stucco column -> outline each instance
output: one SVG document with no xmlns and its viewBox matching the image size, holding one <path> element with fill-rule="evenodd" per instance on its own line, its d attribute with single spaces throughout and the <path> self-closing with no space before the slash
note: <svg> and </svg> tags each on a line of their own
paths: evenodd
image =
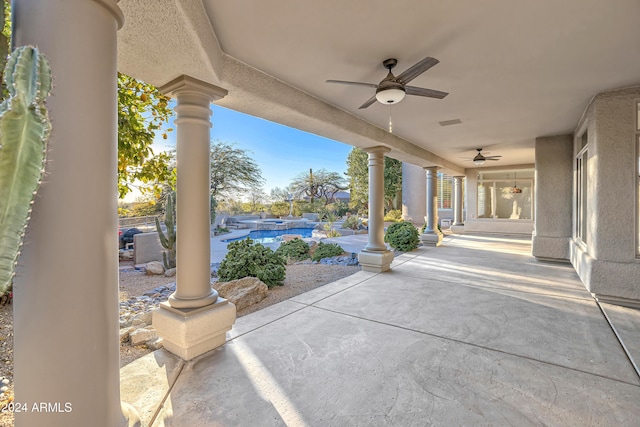
<svg viewBox="0 0 640 427">
<path fill-rule="evenodd" d="M 14 362 L 15 402 L 28 403 L 28 411 L 16 413 L 15 426 L 117 426 L 126 423 L 121 411 L 119 382 L 117 212 L 117 29 L 123 25 L 123 17 L 114 0 L 79 0 L 57 1 L 22 0 L 13 2 L 14 46 L 36 45 L 52 63 L 53 91 L 47 102 L 52 124 L 45 178 L 35 202 L 14 284 Z M 61 413 L 33 411 L 32 404 L 41 402 L 59 406 Z"/>
<path fill-rule="evenodd" d="M 421 236 L 421 240 L 423 244 L 435 246 L 440 245 L 443 237 L 438 228 L 437 203 L 437 173 L 438 167 L 425 167 L 426 177 L 426 205 L 425 228 L 424 232 Z"/>
<path fill-rule="evenodd" d="M 423 168 L 409 163 L 403 162 L 402 167 L 402 216 L 403 220 L 411 222 L 418 226 L 422 226 L 426 212 L 426 190 L 425 173 Z"/>
<path fill-rule="evenodd" d="M 176 290 L 154 315 L 153 324 L 164 341 L 163 346 L 187 361 L 226 342 L 225 335 L 235 320 L 235 306 L 222 299 L 211 286 L 210 257 L 210 144 L 211 113 L 210 103 L 225 96 L 226 90 L 184 75 L 160 87 L 161 92 L 177 97 L 176 118 L 177 135 L 176 248 Z"/>
<path fill-rule="evenodd" d="M 535 145 L 535 227 L 532 238 L 532 254 L 538 259 L 570 260 L 570 245 L 572 234 L 572 223 L 573 179 L 573 134 L 536 138 Z"/>
<path fill-rule="evenodd" d="M 463 211 L 462 184 L 463 176 L 453 176 L 453 203 L 454 219 L 453 226 L 463 226 Z"/>
<path fill-rule="evenodd" d="M 393 252 L 388 250 L 384 241 L 384 153 L 391 151 L 386 147 L 381 146 L 365 149 L 369 154 L 369 209 L 368 232 L 368 243 L 364 249 L 359 253 L 359 262 L 364 270 L 378 272 L 389 270 L 391 261 L 393 260 Z"/>
</svg>

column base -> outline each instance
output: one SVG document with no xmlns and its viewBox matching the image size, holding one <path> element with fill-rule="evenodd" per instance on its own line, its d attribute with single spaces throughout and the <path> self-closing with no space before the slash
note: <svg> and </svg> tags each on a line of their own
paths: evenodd
<svg viewBox="0 0 640 427">
<path fill-rule="evenodd" d="M 430 246 L 440 246 L 441 242 L 442 242 L 443 236 L 441 233 L 431 232 L 432 233 L 427 233 L 421 234 L 420 239 L 423 244 L 423 245 Z"/>
<path fill-rule="evenodd" d="M 161 303 L 159 309 L 153 312 L 153 325 L 159 336 L 163 338 L 163 346 L 166 350 L 187 361 L 225 344 L 226 340 L 226 332 L 230 330 L 236 319 L 236 306 L 220 296 L 215 303 L 204 307 L 187 309 L 171 307 L 168 302 Z"/>
<path fill-rule="evenodd" d="M 450 231 L 455 234 L 459 234 L 464 232 L 465 229 L 464 224 L 460 225 L 455 225 L 455 224 L 451 226 Z"/>
<path fill-rule="evenodd" d="M 358 260 L 363 271 L 379 273 L 390 270 L 390 265 L 394 258 L 394 253 L 388 250 L 382 251 L 372 251 L 362 250 L 358 255 Z"/>
</svg>

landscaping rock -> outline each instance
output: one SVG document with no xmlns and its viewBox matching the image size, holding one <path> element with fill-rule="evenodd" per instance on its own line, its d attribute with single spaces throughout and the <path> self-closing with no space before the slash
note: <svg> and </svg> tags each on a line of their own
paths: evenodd
<svg viewBox="0 0 640 427">
<path fill-rule="evenodd" d="M 267 296 L 268 288 L 266 284 L 257 278 L 251 277 L 247 277 L 227 282 L 218 282 L 214 284 L 214 287 L 218 292 L 221 297 L 225 298 L 236 305 L 236 309 L 240 310 L 246 307 L 261 301 Z"/>
<path fill-rule="evenodd" d="M 164 272 L 164 276 L 167 277 L 174 277 L 176 274 L 176 268 L 173 268 L 169 269 Z"/>
<path fill-rule="evenodd" d="M 121 328 L 119 333 L 120 339 L 120 343 L 123 343 L 129 340 L 130 334 L 135 328 L 131 327 L 124 327 L 126 328 Z"/>
<path fill-rule="evenodd" d="M 163 339 L 159 337 L 158 338 L 151 340 L 147 341 L 145 344 L 149 349 L 153 350 L 157 350 L 163 347 Z"/>
<path fill-rule="evenodd" d="M 353 266 L 358 265 L 358 261 L 357 254 L 353 253 L 350 255 L 344 255 L 333 257 L 328 258 L 324 258 L 320 260 L 320 264 L 334 265 Z"/>
<path fill-rule="evenodd" d="M 157 339 L 157 334 L 155 330 L 151 328 L 140 328 L 130 333 L 130 339 L 131 345 L 138 345 L 146 343 L 148 341 Z"/>
<path fill-rule="evenodd" d="M 146 273 L 149 275 L 160 275 L 164 274 L 165 271 L 164 266 L 161 262 L 156 261 L 152 261 L 146 264 Z"/>
<path fill-rule="evenodd" d="M 134 317 L 131 323 L 132 327 L 143 327 L 152 323 L 152 311 L 148 311 L 137 315 Z"/>
<path fill-rule="evenodd" d="M 282 238 L 284 242 L 288 242 L 295 239 L 302 239 L 302 235 L 298 234 L 284 234 L 283 233 Z"/>
</svg>

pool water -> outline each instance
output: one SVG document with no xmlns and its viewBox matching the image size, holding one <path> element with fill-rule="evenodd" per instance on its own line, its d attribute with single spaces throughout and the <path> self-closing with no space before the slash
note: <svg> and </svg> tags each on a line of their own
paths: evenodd
<svg viewBox="0 0 640 427">
<path fill-rule="evenodd" d="M 292 228 L 285 230 L 254 230 L 250 232 L 248 236 L 241 237 L 224 240 L 224 242 L 230 242 L 245 239 L 249 237 L 257 243 L 270 243 L 282 241 L 281 236 L 285 234 L 293 234 L 300 235 L 304 238 L 308 238 L 312 237 L 313 228 Z"/>
</svg>

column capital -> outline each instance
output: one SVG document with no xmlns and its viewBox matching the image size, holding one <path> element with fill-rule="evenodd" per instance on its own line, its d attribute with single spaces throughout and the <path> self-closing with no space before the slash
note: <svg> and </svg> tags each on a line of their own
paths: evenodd
<svg viewBox="0 0 640 427">
<path fill-rule="evenodd" d="M 373 154 L 384 154 L 391 151 L 391 149 L 385 146 L 374 146 L 376 147 L 372 147 L 362 148 L 362 150 L 368 153 Z"/>
<path fill-rule="evenodd" d="M 438 166 L 430 166 L 428 167 L 423 167 L 424 170 L 428 172 L 436 172 L 441 168 Z"/>
<path fill-rule="evenodd" d="M 182 75 L 158 88 L 162 93 L 168 96 L 177 96 L 183 94 L 195 94 L 208 96 L 211 102 L 221 99 L 228 94 L 227 90 L 200 80 L 194 78 L 186 75 Z"/>
<path fill-rule="evenodd" d="M 117 30 L 119 30 L 123 27 L 124 23 L 124 15 L 120 8 L 119 8 L 117 4 L 118 0 L 93 0 L 98 4 L 103 7 L 111 14 L 112 14 L 116 21 L 117 25 Z"/>
</svg>

